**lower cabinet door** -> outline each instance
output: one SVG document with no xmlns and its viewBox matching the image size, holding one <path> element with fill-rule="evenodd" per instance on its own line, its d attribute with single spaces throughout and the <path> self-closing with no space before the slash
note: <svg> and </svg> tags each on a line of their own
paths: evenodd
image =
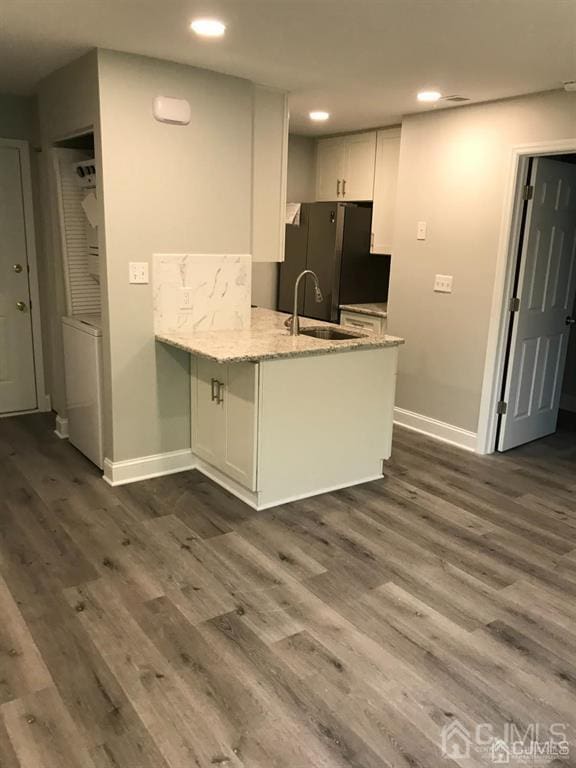
<svg viewBox="0 0 576 768">
<path fill-rule="evenodd" d="M 225 451 L 223 471 L 229 476 L 250 490 L 257 490 L 257 398 L 259 365 L 252 363 L 235 363 L 227 366 L 226 386 L 223 393 L 226 418 L 226 430 Z"/>
<path fill-rule="evenodd" d="M 258 374 L 258 364 L 248 363 L 219 364 L 206 358 L 192 357 L 191 411 L 192 419 L 192 450 L 200 458 L 246 488 L 257 490 L 257 456 L 258 412 L 257 408 Z"/>
<path fill-rule="evenodd" d="M 225 387 L 227 367 L 205 358 L 193 357 L 192 362 L 191 415 L 192 419 L 192 449 L 197 456 L 215 467 L 222 468 L 225 453 L 226 427 L 225 411 L 222 391 Z"/>
</svg>

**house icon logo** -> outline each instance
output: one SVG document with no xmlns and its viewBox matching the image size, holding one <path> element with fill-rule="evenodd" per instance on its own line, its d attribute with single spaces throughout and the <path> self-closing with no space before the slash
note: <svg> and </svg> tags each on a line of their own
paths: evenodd
<svg viewBox="0 0 576 768">
<path fill-rule="evenodd" d="M 472 741 L 470 733 L 458 720 L 454 720 L 442 729 L 441 738 L 441 744 L 442 756 L 446 758 L 456 760 L 470 757 L 470 754 Z"/>
<path fill-rule="evenodd" d="M 495 739 L 491 747 L 491 756 L 493 764 L 506 765 L 510 763 L 510 750 L 507 744 L 502 739 Z"/>
</svg>

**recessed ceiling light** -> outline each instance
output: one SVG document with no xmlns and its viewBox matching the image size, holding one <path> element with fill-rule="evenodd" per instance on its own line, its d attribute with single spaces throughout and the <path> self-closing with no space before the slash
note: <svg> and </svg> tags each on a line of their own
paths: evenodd
<svg viewBox="0 0 576 768">
<path fill-rule="evenodd" d="M 325 121 L 329 119 L 330 113 L 323 111 L 311 111 L 309 114 L 310 119 L 314 121 Z"/>
<path fill-rule="evenodd" d="M 191 28 L 197 35 L 205 37 L 212 37 L 214 38 L 223 36 L 226 30 L 226 25 L 220 20 L 209 18 L 200 18 L 191 22 Z"/>
<path fill-rule="evenodd" d="M 441 97 L 441 93 L 437 91 L 422 91 L 417 94 L 418 101 L 423 102 L 434 102 L 438 101 Z"/>
</svg>

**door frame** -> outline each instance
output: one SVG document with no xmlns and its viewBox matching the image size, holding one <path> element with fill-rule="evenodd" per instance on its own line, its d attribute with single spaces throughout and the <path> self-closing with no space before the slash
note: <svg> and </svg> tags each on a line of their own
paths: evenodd
<svg viewBox="0 0 576 768">
<path fill-rule="evenodd" d="M 24 222 L 29 272 L 28 276 L 31 307 L 31 319 L 35 380 L 37 396 L 37 409 L 19 412 L 0 413 L 1 418 L 30 413 L 51 411 L 51 399 L 45 387 L 44 362 L 42 336 L 37 252 L 36 245 L 36 229 L 35 225 L 30 152 L 29 141 L 17 139 L 0 138 L 0 147 L 12 147 L 19 150 L 24 216 Z"/>
<path fill-rule="evenodd" d="M 516 146 L 512 148 L 507 176 L 505 196 L 498 248 L 493 292 L 477 434 L 476 452 L 482 454 L 494 453 L 496 449 L 497 425 L 498 421 L 497 406 L 502 389 L 508 333 L 511 317 L 508 307 L 512 293 L 520 239 L 523 202 L 522 189 L 525 183 L 530 157 L 560 154 L 576 153 L 576 137 L 567 139 Z"/>
</svg>

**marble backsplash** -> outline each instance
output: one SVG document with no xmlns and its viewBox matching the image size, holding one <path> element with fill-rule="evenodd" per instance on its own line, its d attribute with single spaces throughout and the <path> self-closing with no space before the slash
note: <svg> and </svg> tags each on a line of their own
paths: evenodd
<svg viewBox="0 0 576 768">
<path fill-rule="evenodd" d="M 153 292 L 155 332 L 190 333 L 214 330 L 242 330 L 250 327 L 251 289 L 251 256 L 234 254 L 155 254 L 153 265 Z"/>
</svg>

